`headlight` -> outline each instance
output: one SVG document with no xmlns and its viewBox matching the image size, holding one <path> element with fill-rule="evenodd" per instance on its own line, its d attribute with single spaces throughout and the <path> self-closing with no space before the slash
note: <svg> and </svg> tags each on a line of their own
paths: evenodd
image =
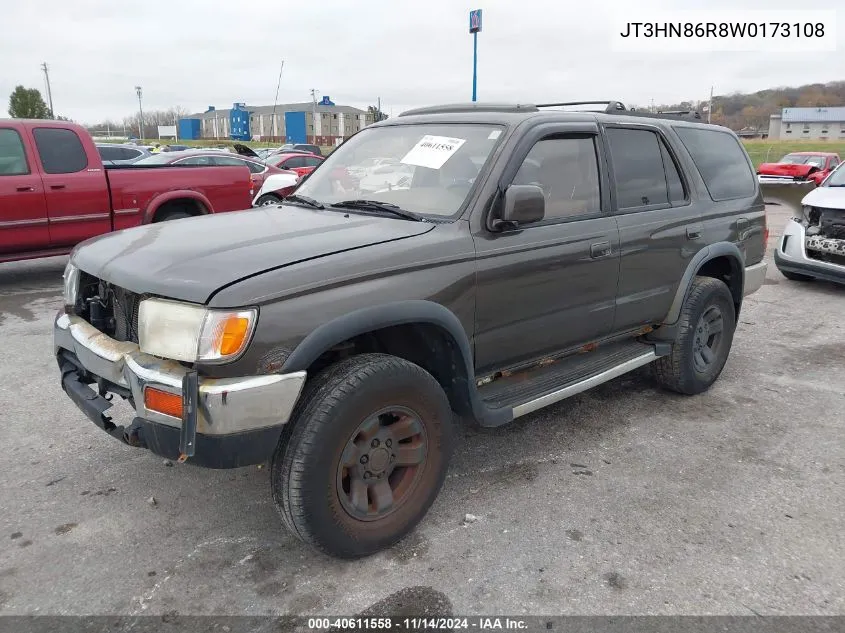
<svg viewBox="0 0 845 633">
<path fill-rule="evenodd" d="M 63 286 L 64 304 L 70 306 L 75 305 L 79 287 L 80 273 L 79 269 L 71 263 L 69 261 L 63 273 Z"/>
<path fill-rule="evenodd" d="M 149 299 L 140 302 L 138 324 L 140 349 L 146 353 L 170 359 L 190 362 L 203 361 L 224 361 L 234 358 L 246 348 L 253 331 L 257 317 L 256 309 L 232 310 L 217 310 L 171 300 Z"/>
</svg>

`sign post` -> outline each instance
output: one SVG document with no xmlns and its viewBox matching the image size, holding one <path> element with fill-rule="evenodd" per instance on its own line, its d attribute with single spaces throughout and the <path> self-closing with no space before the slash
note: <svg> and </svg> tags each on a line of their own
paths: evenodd
<svg viewBox="0 0 845 633">
<path fill-rule="evenodd" d="M 481 8 L 476 10 L 470 11 L 470 27 L 469 31 L 473 36 L 473 68 L 472 91 L 472 100 L 474 103 L 477 99 L 477 36 L 482 27 L 482 12 Z"/>
</svg>

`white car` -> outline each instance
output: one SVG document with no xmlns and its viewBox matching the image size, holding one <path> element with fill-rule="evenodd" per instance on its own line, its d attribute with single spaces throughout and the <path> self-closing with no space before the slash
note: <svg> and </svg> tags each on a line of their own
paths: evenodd
<svg viewBox="0 0 845 633">
<path fill-rule="evenodd" d="M 402 164 L 387 164 L 373 169 L 365 176 L 360 179 L 359 187 L 360 191 L 373 193 L 386 190 L 399 189 L 405 189 L 409 187 L 414 173 L 414 168 L 410 166 Z"/>
<path fill-rule="evenodd" d="M 842 163 L 817 187 L 808 192 L 800 200 L 800 210 L 793 204 L 796 214 L 786 225 L 783 235 L 774 252 L 774 261 L 780 272 L 789 279 L 799 281 L 821 279 L 845 285 L 845 170 Z M 783 185 L 778 188 L 784 192 L 789 185 Z M 788 199 L 789 194 L 781 196 L 782 200 Z"/>
<path fill-rule="evenodd" d="M 299 181 L 299 177 L 295 173 L 285 174 L 270 174 L 264 181 L 260 189 L 253 199 L 253 207 L 277 205 L 281 203 L 283 198 L 290 194 Z"/>
</svg>

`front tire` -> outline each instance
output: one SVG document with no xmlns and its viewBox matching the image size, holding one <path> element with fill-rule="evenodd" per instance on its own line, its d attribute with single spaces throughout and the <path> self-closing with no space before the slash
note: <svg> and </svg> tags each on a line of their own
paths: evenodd
<svg viewBox="0 0 845 633">
<path fill-rule="evenodd" d="M 260 196 L 256 202 L 256 206 L 271 206 L 281 204 L 282 200 L 277 196 L 273 194 L 264 194 Z"/>
<path fill-rule="evenodd" d="M 334 364 L 309 381 L 272 457 L 271 484 L 274 501 L 287 527 L 300 539 L 319 550 L 339 558 L 355 558 L 372 554 L 398 542 L 422 520 L 443 485 L 451 453 L 451 409 L 443 389 L 427 371 L 403 359 L 383 354 L 360 354 Z"/>
<path fill-rule="evenodd" d="M 731 293 L 726 284 L 720 280 L 707 277 L 696 277 L 681 312 L 678 331 L 671 353 L 658 359 L 651 364 L 653 377 L 665 388 L 687 395 L 699 394 L 709 389 L 721 373 L 729 355 L 735 329 L 735 307 Z"/>
</svg>

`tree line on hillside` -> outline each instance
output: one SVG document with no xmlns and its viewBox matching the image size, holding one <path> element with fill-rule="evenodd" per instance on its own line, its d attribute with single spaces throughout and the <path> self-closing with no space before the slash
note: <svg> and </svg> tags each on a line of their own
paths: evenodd
<svg viewBox="0 0 845 633">
<path fill-rule="evenodd" d="M 180 106 L 175 106 L 167 109 L 146 111 L 143 112 L 143 138 L 158 138 L 158 126 L 178 126 L 178 120 L 187 116 L 191 112 Z M 91 135 L 137 137 L 139 133 L 139 126 L 140 112 L 130 116 L 126 116 L 119 120 L 115 119 L 107 119 L 95 124 L 86 126 Z"/>
<path fill-rule="evenodd" d="M 778 113 L 785 107 L 832 107 L 845 105 L 845 80 L 836 82 L 809 84 L 797 87 L 783 87 L 764 90 L 753 93 L 735 93 L 713 96 L 712 122 L 738 131 L 747 128 L 767 130 L 770 115 Z M 52 118 L 67 120 L 64 116 L 52 116 L 39 90 L 18 85 L 10 96 L 8 110 L 12 118 Z M 143 111 L 143 138 L 154 138 L 158 136 L 157 125 L 178 125 L 178 120 L 190 113 L 179 105 L 165 110 Z M 90 133 L 98 135 L 137 136 L 139 131 L 139 113 L 116 120 L 106 120 L 88 127 Z M 694 109 L 706 113 L 707 99 L 686 101 L 673 104 L 663 104 L 651 107 L 635 107 L 640 110 L 679 110 Z M 379 121 L 388 117 L 375 106 L 369 106 L 368 110 Z"/>
<path fill-rule="evenodd" d="M 713 123 L 726 126 L 737 131 L 748 128 L 767 130 L 771 114 L 780 114 L 782 108 L 793 107 L 832 107 L 845 105 L 845 81 L 809 84 L 796 87 L 783 87 L 768 89 L 752 93 L 735 92 L 727 95 L 714 95 L 713 99 L 711 119 Z M 706 99 L 697 101 L 686 101 L 674 104 L 655 105 L 654 110 L 676 110 L 695 109 L 705 113 L 708 103 Z M 636 108 L 645 110 L 651 108 Z"/>
</svg>

